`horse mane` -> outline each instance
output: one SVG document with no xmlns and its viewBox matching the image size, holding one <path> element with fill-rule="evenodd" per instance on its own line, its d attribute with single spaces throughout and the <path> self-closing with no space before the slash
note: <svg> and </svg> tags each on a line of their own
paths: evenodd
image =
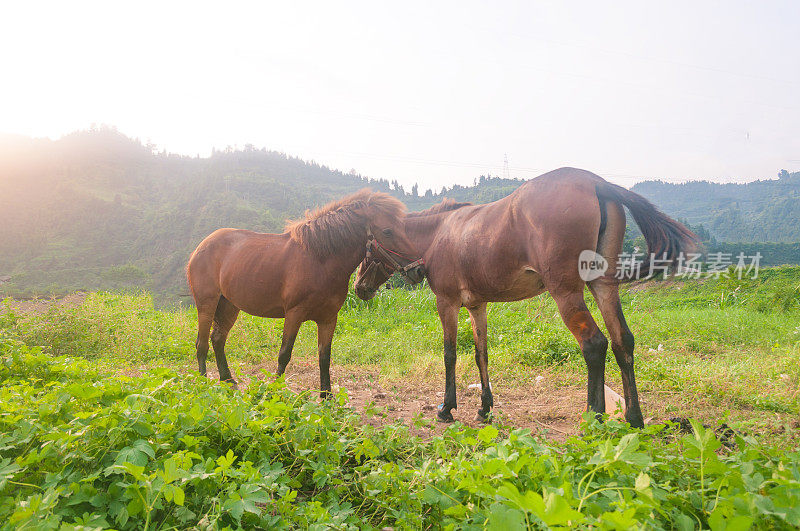
<svg viewBox="0 0 800 531">
<path fill-rule="evenodd" d="M 406 213 L 406 217 L 420 217 L 427 216 L 458 209 L 467 206 L 472 206 L 473 204 L 469 202 L 457 202 L 453 199 L 445 198 L 438 204 L 426 210 L 415 212 Z"/>
<path fill-rule="evenodd" d="M 286 230 L 292 239 L 321 259 L 332 256 L 344 248 L 365 244 L 369 209 L 378 214 L 384 214 L 399 221 L 407 209 L 404 204 L 390 195 L 365 188 L 355 193 L 315 209 L 306 211 L 303 219 L 287 221 Z"/>
</svg>

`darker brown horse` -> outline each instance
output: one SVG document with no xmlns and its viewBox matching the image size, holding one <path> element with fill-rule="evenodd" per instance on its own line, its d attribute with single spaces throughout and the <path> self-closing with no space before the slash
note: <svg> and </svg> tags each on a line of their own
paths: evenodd
<svg viewBox="0 0 800 531">
<path fill-rule="evenodd" d="M 240 310 L 261 317 L 284 318 L 283 336 L 278 358 L 277 374 L 285 372 L 301 322 L 309 320 L 317 322 L 321 390 L 324 397 L 331 390 L 329 371 L 332 340 L 339 310 L 345 301 L 352 272 L 365 257 L 368 248 L 383 251 L 372 255 L 392 254 L 388 269 L 402 268 L 411 281 L 420 281 L 424 275 L 415 249 L 405 234 L 403 224 L 404 204 L 386 194 L 364 190 L 306 214 L 305 218 L 288 225 L 284 234 L 267 234 L 235 229 L 219 229 L 204 239 L 193 253 L 187 265 L 187 278 L 198 312 L 197 358 L 200 373 L 206 376 L 206 360 L 210 336 L 221 380 L 234 383 L 224 351 L 225 342 Z"/>
<path fill-rule="evenodd" d="M 487 333 L 487 302 L 521 300 L 548 291 L 556 301 L 561 317 L 579 344 L 588 369 L 588 407 L 598 413 L 604 412 L 604 373 L 608 341 L 597 326 L 584 301 L 584 281 L 579 270 L 579 255 L 586 250 L 601 254 L 608 264 L 607 272 L 598 278 L 588 279 L 588 287 L 596 301 L 611 338 L 611 346 L 622 375 L 627 421 L 634 426 L 643 426 L 634 373 L 634 338 L 625 321 L 620 302 L 616 274 L 618 257 L 621 252 L 626 224 L 623 206 L 629 209 L 646 239 L 651 257 L 639 273 L 644 277 L 653 269 L 652 256 L 673 262 L 684 249 L 694 245 L 697 237 L 682 225 L 660 212 L 644 198 L 584 170 L 563 167 L 528 181 L 507 197 L 489 204 L 475 205 L 446 201 L 426 211 L 407 214 L 406 232 L 424 258 L 430 286 L 436 296 L 436 302 L 444 333 L 445 399 L 437 417 L 442 421 L 453 421 L 451 409 L 456 408 L 455 373 L 458 308 L 465 306 L 470 314 L 475 345 L 475 358 L 480 374 L 482 389 L 480 419 L 486 419 L 493 404 L 488 374 Z M 365 260 L 358 272 L 355 291 L 362 299 L 371 298 L 386 276 L 377 265 Z"/>
</svg>

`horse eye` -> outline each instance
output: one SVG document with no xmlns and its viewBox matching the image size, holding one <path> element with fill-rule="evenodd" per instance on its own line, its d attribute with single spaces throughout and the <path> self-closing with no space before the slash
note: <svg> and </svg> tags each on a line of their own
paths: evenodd
<svg viewBox="0 0 800 531">
<path fill-rule="evenodd" d="M 393 235 L 393 231 L 391 229 L 387 228 L 382 231 L 385 236 L 390 237 Z"/>
</svg>

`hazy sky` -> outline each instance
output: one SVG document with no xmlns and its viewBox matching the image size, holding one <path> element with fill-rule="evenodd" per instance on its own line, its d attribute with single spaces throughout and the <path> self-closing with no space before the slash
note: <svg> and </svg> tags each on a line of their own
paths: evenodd
<svg viewBox="0 0 800 531">
<path fill-rule="evenodd" d="M 508 156 L 511 176 L 527 178 L 564 165 L 586 168 L 625 186 L 643 178 L 737 180 L 774 177 L 779 169 L 800 170 L 800 2 L 558 2 L 214 2 L 19 2 L 3 2 L 0 12 L 0 132 L 55 138 L 93 123 L 115 125 L 122 133 L 150 141 L 172 152 L 207 155 L 213 147 L 252 144 L 314 160 L 339 169 L 438 188 L 445 184 L 470 183 L 482 173 L 502 174 L 504 153 Z"/>
</svg>

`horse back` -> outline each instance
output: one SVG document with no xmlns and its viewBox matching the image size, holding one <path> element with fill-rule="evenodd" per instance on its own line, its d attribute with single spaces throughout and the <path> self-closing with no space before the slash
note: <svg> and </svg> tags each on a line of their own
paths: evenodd
<svg viewBox="0 0 800 531">
<path fill-rule="evenodd" d="M 601 221 L 601 214 L 595 186 L 604 180 L 588 171 L 562 168 L 528 181 L 508 196 L 492 203 L 459 209 L 452 214 L 440 228 L 441 235 L 433 244 L 437 257 L 428 262 L 440 271 L 429 271 L 431 286 L 438 284 L 444 290 L 459 294 L 465 304 L 472 298 L 483 301 L 516 300 L 531 297 L 547 289 L 568 287 L 581 282 L 578 273 L 578 257 L 583 249 L 596 249 Z"/>
<path fill-rule="evenodd" d="M 238 308 L 250 314 L 267 317 L 283 317 L 287 298 L 285 292 L 290 280 L 289 275 L 302 275 L 303 260 L 297 247 L 286 234 L 269 234 L 237 229 L 219 229 L 203 240 L 192 255 L 187 268 L 187 275 L 196 301 L 205 295 L 212 297 L 223 296 Z"/>
</svg>

